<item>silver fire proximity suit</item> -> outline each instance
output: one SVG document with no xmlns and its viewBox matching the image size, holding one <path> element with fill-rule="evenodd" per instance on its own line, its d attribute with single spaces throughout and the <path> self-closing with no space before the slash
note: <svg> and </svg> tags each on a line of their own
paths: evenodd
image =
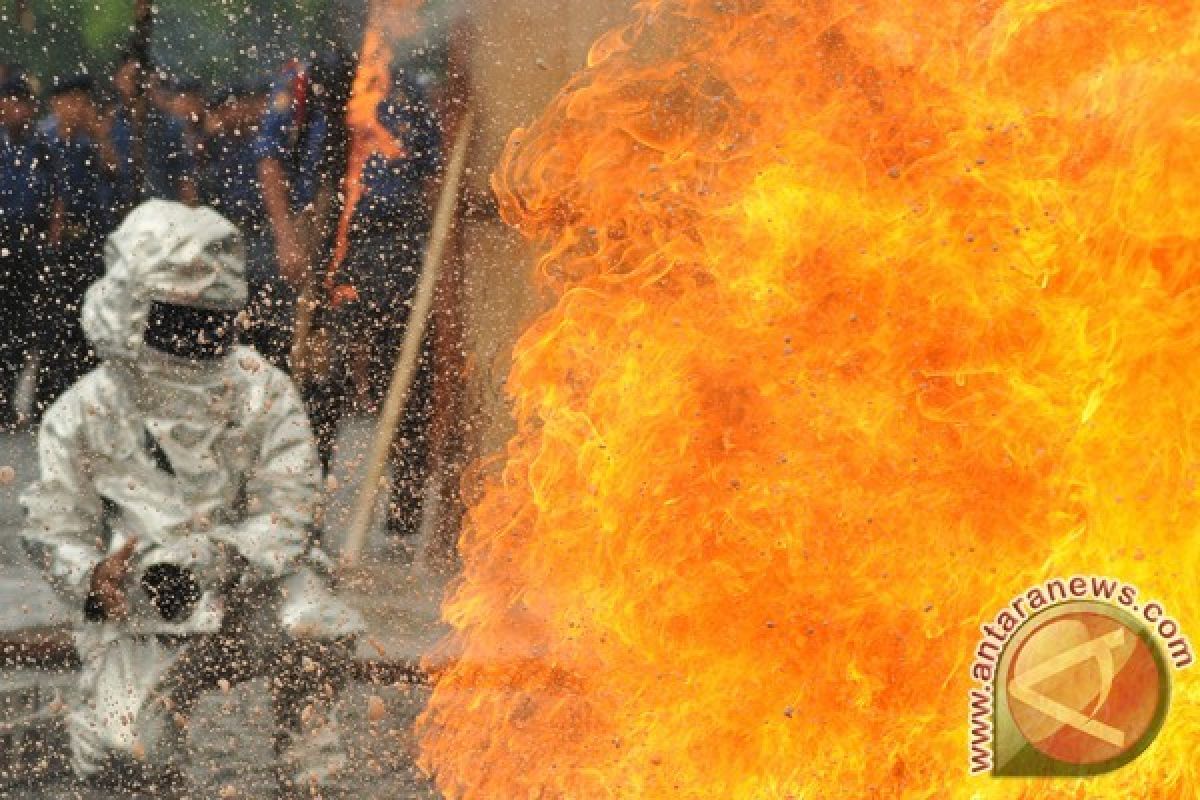
<svg viewBox="0 0 1200 800">
<path fill-rule="evenodd" d="M 28 515 L 21 534 L 26 549 L 72 606 L 84 611 L 75 638 L 83 664 L 79 698 L 68 717 L 73 766 L 82 777 L 182 769 L 187 717 L 201 691 L 254 676 L 267 676 L 274 696 L 281 778 L 308 783 L 328 780 L 344 760 L 331 707 L 354 636 L 363 630 L 361 615 L 334 597 L 324 576 L 328 560 L 310 540 L 319 480 L 314 439 L 291 379 L 256 353 L 231 341 L 234 317 L 247 301 L 241 233 L 218 213 L 153 199 L 132 211 L 105 245 L 106 274 L 88 290 L 82 311 L 84 330 L 103 361 L 48 409 L 39 434 L 40 478 L 21 496 Z M 137 542 L 124 588 L 130 612 L 118 620 L 97 615 L 89 591 L 94 567 L 132 538 Z"/>
</svg>

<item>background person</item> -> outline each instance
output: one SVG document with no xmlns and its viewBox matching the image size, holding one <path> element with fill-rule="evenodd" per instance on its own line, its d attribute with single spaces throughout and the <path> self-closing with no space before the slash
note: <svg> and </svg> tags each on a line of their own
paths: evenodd
<svg viewBox="0 0 1200 800">
<path fill-rule="evenodd" d="M 272 233 L 279 281 L 272 276 L 262 284 L 267 292 L 252 299 L 252 308 L 270 308 L 269 320 L 280 320 L 276 335 L 290 343 L 295 339 L 296 302 L 301 293 L 315 285 L 315 278 L 324 265 L 320 262 L 332 252 L 340 192 L 346 169 L 345 109 L 353 74 L 353 60 L 344 52 L 333 48 L 309 64 L 291 60 L 273 85 L 256 143 L 262 195 Z M 309 369 L 300 387 L 314 425 L 322 468 L 328 473 L 345 386 L 340 376 L 325 369 Z M 322 320 L 317 320 L 314 330 L 323 331 Z M 308 338 L 309 346 L 322 337 L 315 335 Z M 310 346 L 310 353 L 321 349 Z"/>
<path fill-rule="evenodd" d="M 294 61 L 287 65 L 273 86 L 256 142 L 258 173 L 274 239 L 281 276 L 294 288 L 300 287 L 310 267 L 313 218 L 322 176 L 320 171 L 328 132 L 328 114 L 320 95 L 313 90 L 312 70 L 302 62 Z"/>
<path fill-rule="evenodd" d="M 185 145 L 191 150 L 195 150 L 202 144 L 207 125 L 208 109 L 208 99 L 206 95 L 203 82 L 196 78 L 188 76 L 177 76 L 166 82 L 158 93 L 159 97 L 158 104 L 160 109 L 173 118 L 183 128 Z"/>
<path fill-rule="evenodd" d="M 203 147 L 207 156 L 200 186 L 202 199 L 236 223 L 245 236 L 247 255 L 247 278 L 250 290 L 248 341 L 276 366 L 284 367 L 290 350 L 294 292 L 281 276 L 275 256 L 275 241 L 258 176 L 257 137 L 266 102 L 266 88 L 250 85 L 235 85 L 218 92 L 208 116 L 209 130 Z"/>
<path fill-rule="evenodd" d="M 8 78 L 0 84 L 0 305 L 6 321 L 0 339 L 0 430 L 11 430 L 20 422 L 15 398 L 18 381 L 26 361 L 38 341 L 42 324 L 35 299 L 44 272 L 53 259 L 54 185 L 47 142 L 36 130 L 37 103 L 29 83 L 19 71 L 10 69 Z"/>
<path fill-rule="evenodd" d="M 49 143 L 49 163 L 54 177 L 55 193 L 56 254 L 44 272 L 39 297 L 39 317 L 41 361 L 38 390 L 38 407 L 48 406 L 73 382 L 97 363 L 80 325 L 79 313 L 85 290 L 103 272 L 102 251 L 105 234 L 116 226 L 120 202 L 118 157 L 110 136 L 109 122 L 96 105 L 93 80 L 85 74 L 54 81 L 49 90 L 48 115 L 41 124 Z"/>
<path fill-rule="evenodd" d="M 423 91 L 403 69 L 394 69 L 390 94 L 376 108 L 377 119 L 392 136 L 400 151 L 394 158 L 375 154 L 364 163 L 361 176 L 362 194 L 350 218 L 347 255 L 336 276 L 336 281 L 353 287 L 353 300 L 339 305 L 335 315 L 335 353 L 356 389 L 360 407 L 372 411 L 378 408 L 386 393 L 414 299 L 430 223 L 433 188 L 440 164 L 441 140 L 439 123 Z M 402 557 L 411 558 L 420 524 L 429 459 L 429 426 L 432 414 L 433 362 L 431 325 L 427 330 L 418 369 L 393 445 L 391 460 L 393 478 L 387 530 L 396 537 L 392 543 Z"/>
<path fill-rule="evenodd" d="M 195 204 L 198 198 L 195 182 L 195 161 L 187 146 L 183 126 L 153 102 L 153 84 L 157 79 L 152 70 L 146 69 L 147 76 L 140 78 L 145 95 L 144 145 L 142 149 L 144 173 L 140 196 L 175 200 L 188 204 Z M 135 161 L 133 111 L 137 101 L 140 67 L 131 50 L 123 53 L 114 71 L 113 84 L 118 99 L 112 115 L 111 135 L 118 157 L 118 170 L 123 191 L 121 200 L 127 208 L 139 196 L 133 181 Z"/>
</svg>

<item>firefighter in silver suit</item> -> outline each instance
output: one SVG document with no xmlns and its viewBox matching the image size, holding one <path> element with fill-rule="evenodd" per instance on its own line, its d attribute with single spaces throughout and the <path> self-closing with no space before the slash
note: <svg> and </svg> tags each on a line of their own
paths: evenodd
<svg viewBox="0 0 1200 800">
<path fill-rule="evenodd" d="M 83 779 L 178 784 L 185 774 L 187 718 L 200 692 L 251 677 L 266 675 L 273 692 L 280 780 L 297 787 L 334 782 L 345 760 L 332 706 L 363 618 L 331 592 L 327 578 L 329 562 L 312 539 L 319 473 L 312 433 L 292 381 L 252 349 L 235 344 L 238 319 L 247 298 L 244 248 L 239 230 L 213 210 L 153 199 L 134 209 L 105 243 L 106 274 L 88 290 L 82 311 L 83 328 L 103 363 L 74 384 L 45 414 L 39 436 L 40 477 L 21 497 L 28 516 L 20 535 L 27 550 L 79 615 L 76 642 L 83 664 L 78 696 L 68 716 L 73 767 Z"/>
</svg>

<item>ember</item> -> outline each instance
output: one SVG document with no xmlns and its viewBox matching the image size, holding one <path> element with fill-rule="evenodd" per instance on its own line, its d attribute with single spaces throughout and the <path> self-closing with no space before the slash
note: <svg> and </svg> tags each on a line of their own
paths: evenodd
<svg viewBox="0 0 1200 800">
<path fill-rule="evenodd" d="M 1193 749 L 1200 734 L 1200 688 L 1194 672 L 1180 673 L 1165 730 L 1145 757 L 1105 777 L 1069 784 L 969 779 L 965 766 L 967 669 L 981 624 L 1005 599 L 1050 574 L 1112 574 L 1142 586 L 1176 611 L 1182 629 L 1200 630 L 1198 503 L 1200 258 L 1200 9 L 1188 2 L 847 2 L 645 0 L 635 22 L 608 35 L 539 121 L 514 135 L 494 182 L 505 218 L 540 247 L 539 281 L 558 300 L 522 336 L 508 385 L 518 426 L 503 467 L 474 506 L 460 546 L 466 573 L 445 607 L 455 660 L 442 671 L 421 727 L 424 763 L 449 798 L 1195 797 L 1200 780 Z"/>
</svg>

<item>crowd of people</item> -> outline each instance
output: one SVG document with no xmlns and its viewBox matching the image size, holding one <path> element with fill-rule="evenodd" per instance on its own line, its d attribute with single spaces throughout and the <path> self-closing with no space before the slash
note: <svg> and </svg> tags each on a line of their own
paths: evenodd
<svg viewBox="0 0 1200 800">
<path fill-rule="evenodd" d="M 214 164 L 206 155 L 209 138 L 219 136 L 227 110 L 259 101 L 265 90 L 237 86 L 213 98 L 214 114 L 192 122 L 176 115 L 176 86 L 157 82 L 146 98 L 144 187 L 134 186 L 133 112 L 139 65 L 130 57 L 123 57 L 106 86 L 87 74 L 57 76 L 42 84 L 15 64 L 0 68 L 0 244 L 3 254 L 2 278 L 6 318 L 0 403 L 0 425 L 11 428 L 25 422 L 33 423 L 65 388 L 96 364 L 79 327 L 78 312 L 84 290 L 101 275 L 103 242 L 141 193 L 194 204 L 200 201 L 200 187 Z M 23 374 L 27 386 L 18 386 Z"/>
<path fill-rule="evenodd" d="M 328 288 L 320 278 L 334 249 L 328 208 L 346 168 L 344 115 L 353 69 L 337 54 L 282 64 L 273 81 L 210 87 L 195 79 L 147 68 L 129 51 L 120 55 L 109 78 L 84 73 L 37 79 L 16 64 L 0 65 L 0 297 L 4 305 L 5 333 L 0 350 L 0 431 L 34 425 L 59 395 L 98 361 L 80 326 L 79 313 L 86 289 L 102 275 L 105 240 L 138 201 L 154 198 L 213 208 L 239 228 L 245 244 L 250 296 L 240 335 L 278 368 L 289 369 L 296 330 L 298 298 L 307 290 Z M 326 471 L 338 422 L 349 409 L 369 410 L 381 401 L 417 281 L 422 244 L 429 222 L 430 193 L 440 164 L 441 132 L 422 82 L 396 68 L 391 92 L 377 109 L 378 123 L 396 139 L 391 152 L 368 158 L 359 176 L 362 197 L 349 214 L 349 241 L 338 269 L 338 297 L 321 297 L 321 330 L 329 332 L 326 363 L 301 384 Z M 395 490 L 388 527 L 402 535 L 416 532 L 427 452 L 426 432 L 431 412 L 431 359 L 427 350 L 399 433 L 393 463 Z"/>
</svg>

